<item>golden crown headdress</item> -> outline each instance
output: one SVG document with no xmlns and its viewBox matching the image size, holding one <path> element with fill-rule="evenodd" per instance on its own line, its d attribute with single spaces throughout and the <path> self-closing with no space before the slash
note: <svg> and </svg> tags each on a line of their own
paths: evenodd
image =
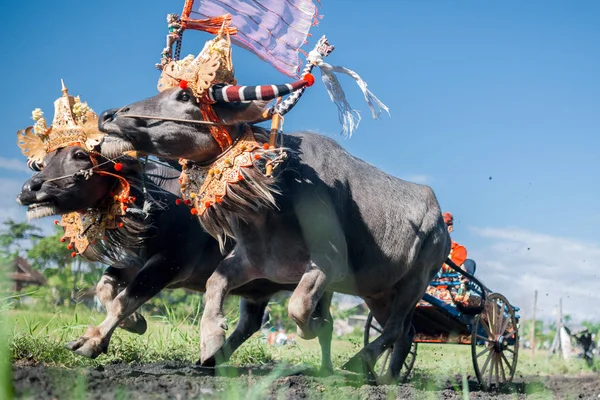
<svg viewBox="0 0 600 400">
<path fill-rule="evenodd" d="M 47 154 L 59 148 L 77 144 L 89 151 L 101 142 L 104 135 L 98 129 L 98 117 L 86 102 L 82 102 L 79 96 L 70 96 L 64 83 L 61 79 L 63 95 L 54 102 L 54 115 L 52 124 L 48 129 L 42 110 L 38 108 L 31 113 L 35 124 L 17 132 L 18 145 L 25 156 L 31 161 L 41 164 Z"/>
<path fill-rule="evenodd" d="M 161 67 L 162 71 L 157 87 L 161 92 L 167 89 L 179 86 L 179 87 L 191 89 L 195 97 L 199 99 L 207 96 L 207 91 L 212 85 L 217 83 L 232 84 L 236 83 L 232 61 L 231 39 L 229 35 L 230 29 L 224 22 L 216 37 L 206 42 L 204 47 L 197 57 L 190 55 L 180 60 L 165 59 L 164 63 Z"/>
</svg>

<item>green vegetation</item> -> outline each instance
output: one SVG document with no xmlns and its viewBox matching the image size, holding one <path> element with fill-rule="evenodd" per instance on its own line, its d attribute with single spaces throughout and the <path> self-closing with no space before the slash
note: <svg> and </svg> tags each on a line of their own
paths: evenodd
<svg viewBox="0 0 600 400">
<path fill-rule="evenodd" d="M 116 363 L 150 363 L 168 360 L 193 364 L 198 358 L 199 329 L 198 325 L 199 315 L 193 314 L 183 319 L 172 318 L 173 312 L 164 317 L 149 317 L 148 331 L 143 335 L 136 335 L 118 329 L 113 338 L 108 353 L 92 360 L 79 356 L 64 348 L 64 344 L 82 334 L 88 324 L 97 324 L 104 318 L 103 314 L 92 312 L 84 307 L 67 308 L 57 307 L 54 312 L 22 309 L 2 312 L 11 319 L 10 349 L 13 360 L 17 362 L 38 363 L 59 367 L 74 368 L 94 368 Z M 458 393 L 466 389 L 463 380 L 472 375 L 470 347 L 457 345 L 420 345 L 412 380 L 425 391 L 451 384 Z M 269 379 L 285 375 L 283 369 L 318 369 L 321 360 L 320 351 L 317 340 L 307 341 L 298 338 L 296 345 L 268 346 L 258 332 L 235 353 L 228 365 L 232 366 L 257 365 L 277 365 Z M 532 361 L 527 350 L 522 351 L 516 376 L 575 375 L 589 372 L 589 368 L 578 359 L 566 364 L 557 358 L 549 358 L 545 352 L 539 350 Z M 333 362 L 336 370 L 362 347 L 362 339 L 357 333 L 333 341 Z M 316 385 L 328 385 L 333 381 L 343 386 L 338 378 L 312 378 Z M 530 391 L 540 392 L 544 390 L 541 385 L 531 385 Z M 73 389 L 81 390 L 82 382 L 76 381 Z M 225 389 L 229 381 L 221 381 L 220 386 Z M 232 386 L 229 390 L 243 390 Z M 232 311 L 229 318 L 235 317 Z"/>
<path fill-rule="evenodd" d="M 16 222 L 8 218 L 3 224 L 5 227 L 0 233 L 0 256 L 4 261 L 14 259 L 14 257 L 23 255 L 25 250 L 24 246 L 29 242 L 38 240 L 43 237 L 39 234 L 40 230 L 39 228 L 24 222 Z"/>
<path fill-rule="evenodd" d="M 80 357 L 63 346 L 83 334 L 88 325 L 97 325 L 106 317 L 103 313 L 93 310 L 93 302 L 81 300 L 80 293 L 92 288 L 101 276 L 104 266 L 71 257 L 70 251 L 60 240 L 62 233 L 60 227 L 51 235 L 43 238 L 34 226 L 7 221 L 0 235 L 0 260 L 5 267 L 11 267 L 16 257 L 26 257 L 33 269 L 42 273 L 48 281 L 44 286 L 26 286 L 18 293 L 12 292 L 14 284 L 1 273 L 0 287 L 0 399 L 13 398 L 11 363 L 20 366 L 43 364 L 48 368 L 59 398 L 86 398 L 90 386 L 90 371 L 100 371 L 114 365 L 136 365 L 167 361 L 182 366 L 193 365 L 199 357 L 199 323 L 203 308 L 202 295 L 181 290 L 166 290 L 140 309 L 148 322 L 148 331 L 143 335 L 136 335 L 118 329 L 112 339 L 108 352 L 93 360 Z M 268 346 L 262 332 L 258 332 L 236 351 L 228 364 L 218 369 L 217 378 L 209 377 L 201 383 L 217 398 L 232 399 L 263 399 L 268 391 L 274 398 L 283 398 L 287 390 L 303 384 L 311 398 L 368 398 L 375 389 L 379 398 L 415 397 L 424 398 L 438 398 L 436 391 L 442 389 L 451 390 L 462 398 L 469 398 L 469 384 L 474 381 L 470 346 L 446 345 L 420 345 L 409 389 L 393 386 L 374 389 L 358 381 L 351 383 L 339 368 L 362 348 L 362 329 L 357 328 L 353 333 L 334 340 L 332 357 L 336 375 L 328 378 L 314 377 L 322 361 L 318 340 L 305 341 L 299 338 L 294 345 Z M 548 357 L 546 350 L 538 349 L 532 360 L 529 350 L 521 349 L 516 377 L 527 377 L 526 384 L 521 383 L 520 391 L 546 399 L 552 395 L 543 383 L 544 377 L 561 375 L 575 377 L 591 373 L 589 368 L 580 359 L 565 363 L 556 357 Z M 295 326 L 287 317 L 287 298 L 278 297 L 270 305 L 271 320 L 276 326 L 280 324 L 289 332 L 294 332 Z M 555 326 L 537 321 L 536 326 L 536 342 L 540 344 L 553 339 Z M 231 333 L 238 321 L 238 298 L 229 298 L 225 308 Z M 116 391 L 115 398 L 129 398 L 127 383 Z M 528 321 L 521 321 L 521 338 L 529 338 Z M 334 318 L 345 319 L 350 311 L 333 309 Z M 592 333 L 599 333 L 600 323 L 584 323 Z M 304 371 L 303 377 L 292 376 L 294 371 Z"/>
<path fill-rule="evenodd" d="M 194 315 L 182 320 L 173 319 L 168 317 L 148 317 L 149 329 L 144 335 L 132 334 L 118 329 L 112 339 L 108 353 L 94 360 L 81 357 L 64 348 L 64 344 L 75 339 L 83 333 L 88 324 L 98 325 L 105 316 L 101 313 L 91 312 L 82 306 L 74 309 L 63 309 L 57 308 L 55 312 L 41 312 L 30 310 L 13 310 L 9 312 L 12 322 L 11 348 L 13 359 L 40 362 L 52 365 L 68 367 L 92 367 L 117 362 L 138 362 L 145 363 L 169 360 L 192 362 L 197 361 L 199 354 L 199 316 Z M 304 364 L 317 368 L 320 364 L 320 351 L 317 341 L 304 341 L 300 339 L 296 345 L 277 347 L 267 346 L 257 333 L 235 353 L 231 361 L 231 365 L 264 364 L 274 361 L 281 361 L 291 364 Z M 342 356 L 358 351 L 358 340 L 336 340 L 336 349 L 341 352 L 334 354 L 334 363 L 339 367 L 345 360 Z M 231 312 L 229 320 L 235 322 L 236 317 Z M 229 327 L 231 332 L 235 325 Z"/>
</svg>

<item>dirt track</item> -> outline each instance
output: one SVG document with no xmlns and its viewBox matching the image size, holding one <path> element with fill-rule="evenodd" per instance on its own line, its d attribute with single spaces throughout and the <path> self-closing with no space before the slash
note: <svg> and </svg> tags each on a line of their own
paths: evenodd
<svg viewBox="0 0 600 400">
<path fill-rule="evenodd" d="M 142 399 L 244 398 L 251 399 L 251 389 L 257 390 L 271 372 L 274 367 L 229 368 L 222 370 L 220 374 L 234 377 L 214 376 L 214 370 L 200 368 L 187 364 L 173 362 L 150 364 L 118 364 L 95 368 L 76 370 L 27 364 L 20 362 L 14 365 L 13 379 L 17 398 L 46 399 L 69 399 L 74 397 L 96 399 L 113 399 L 117 398 Z M 351 383 L 339 376 L 324 379 L 312 377 L 309 370 L 295 375 L 286 376 L 276 379 L 266 390 L 269 396 L 261 395 L 253 398 L 282 398 L 288 399 L 315 398 L 339 398 L 382 399 L 397 398 L 402 399 L 423 398 L 462 399 L 462 394 L 456 391 L 456 385 L 446 378 L 428 377 L 416 377 L 409 383 L 397 386 L 371 386 Z M 600 399 L 600 375 L 588 375 L 576 377 L 517 377 L 511 392 L 490 394 L 481 391 L 475 380 L 469 379 L 470 398 L 481 399 L 530 399 L 543 398 Z M 453 382 L 461 382 L 459 377 Z"/>
</svg>

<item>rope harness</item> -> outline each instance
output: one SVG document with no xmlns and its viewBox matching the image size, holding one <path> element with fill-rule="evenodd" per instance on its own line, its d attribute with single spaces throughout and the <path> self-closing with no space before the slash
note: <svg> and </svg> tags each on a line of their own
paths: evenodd
<svg viewBox="0 0 600 400">
<path fill-rule="evenodd" d="M 91 168 L 81 170 L 75 173 L 70 174 L 46 180 L 45 182 L 51 182 L 68 178 L 75 177 L 82 177 L 86 180 L 90 179 L 94 173 L 94 171 L 103 166 L 110 163 L 117 164 L 115 161 L 127 155 L 123 154 L 116 157 L 109 159 L 105 162 L 99 163 L 96 157 L 101 155 L 97 152 L 87 151 L 90 155 L 90 160 L 93 165 Z M 111 173 L 107 171 L 96 171 L 97 174 L 114 176 L 120 180 L 126 180 L 123 178 L 116 174 Z"/>
<path fill-rule="evenodd" d="M 131 118 L 135 118 L 151 120 L 172 121 L 206 125 L 213 126 L 231 126 L 235 125 L 234 123 L 214 122 L 202 120 L 192 120 L 177 118 L 164 117 L 143 115 L 131 114 L 122 114 L 121 117 Z M 117 113 L 113 116 L 116 117 Z"/>
<path fill-rule="evenodd" d="M 290 94 L 283 100 L 281 95 L 276 97 L 276 101 L 274 105 L 265 110 L 257 120 L 245 122 L 251 125 L 272 119 L 270 142 L 271 147 L 277 145 L 277 136 L 282 133 L 283 123 L 283 116 L 289 112 L 299 101 L 306 89 L 307 85 L 298 83 L 304 81 L 298 81 L 291 84 L 250 87 L 245 86 L 217 85 L 213 86 L 209 92 L 209 96 L 212 101 L 226 98 L 231 101 L 236 99 L 242 101 L 246 99 L 246 95 L 250 96 L 259 93 L 258 100 L 262 98 L 262 91 L 269 90 L 278 93 Z M 113 114 L 111 120 L 117 117 L 136 118 L 148 120 L 170 121 L 211 126 L 233 126 L 238 123 L 230 123 L 214 121 L 186 119 L 138 114 L 121 114 L 121 112 L 130 107 L 127 105 L 122 107 Z M 310 54 L 309 61 L 302 71 L 301 76 L 309 76 L 315 66 L 323 64 L 323 58 L 328 56 L 334 50 L 334 46 L 329 45 L 327 39 L 324 35 L 317 43 Z M 181 40 L 181 35 L 177 41 L 175 60 L 179 59 L 179 55 Z M 101 122 L 102 127 L 109 120 Z M 234 95 L 235 99 L 228 99 Z M 227 151 L 224 147 L 223 152 Z"/>
</svg>

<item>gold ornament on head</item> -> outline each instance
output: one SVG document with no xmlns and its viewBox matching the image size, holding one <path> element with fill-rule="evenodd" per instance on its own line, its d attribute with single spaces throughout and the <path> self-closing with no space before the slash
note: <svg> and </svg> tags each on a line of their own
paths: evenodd
<svg viewBox="0 0 600 400">
<path fill-rule="evenodd" d="M 54 115 L 52 125 L 48 128 L 41 108 L 36 108 L 32 113 L 32 118 L 36 123 L 24 130 L 19 130 L 17 134 L 18 144 L 22 152 L 29 160 L 41 163 L 47 154 L 57 149 L 70 145 L 77 144 L 89 151 L 99 144 L 104 135 L 98 129 L 97 116 L 86 102 L 82 102 L 79 96 L 75 97 L 70 96 L 63 80 L 61 78 L 62 91 L 63 95 L 54 102 Z"/>
<path fill-rule="evenodd" d="M 189 55 L 181 60 L 168 60 L 162 67 L 162 72 L 158 82 L 157 89 L 161 92 L 167 89 L 179 86 L 183 88 L 190 88 L 196 98 L 200 99 L 207 100 L 207 89 L 212 85 L 217 83 L 232 84 L 236 83 L 232 61 L 231 41 L 229 34 L 228 22 L 226 20 L 223 24 L 216 37 L 206 42 L 204 47 L 197 57 Z"/>
<path fill-rule="evenodd" d="M 40 108 L 36 108 L 36 109 L 32 111 L 32 118 L 35 122 L 34 126 L 33 127 L 34 133 L 39 136 L 44 136 L 47 132 L 47 124 L 45 119 L 43 116 L 43 112 Z"/>
</svg>

